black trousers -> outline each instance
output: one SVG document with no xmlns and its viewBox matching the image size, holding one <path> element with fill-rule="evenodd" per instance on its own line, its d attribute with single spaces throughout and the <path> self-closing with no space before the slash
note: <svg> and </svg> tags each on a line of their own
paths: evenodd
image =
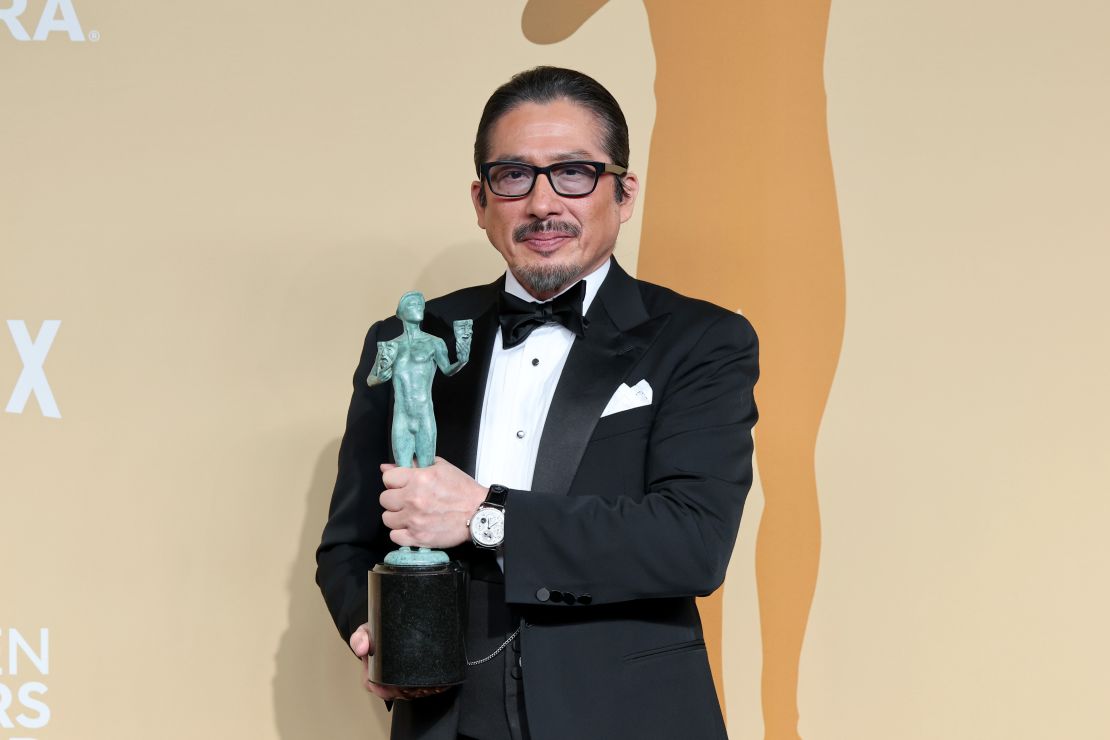
<svg viewBox="0 0 1110 740">
<path fill-rule="evenodd" d="M 460 716 L 457 734 L 461 740 L 529 740 L 523 694 L 521 649 L 519 637 L 506 646 L 505 641 L 522 623 L 521 616 L 505 604 L 503 576 L 492 551 L 471 558 L 469 591 L 470 609 L 467 631 L 467 659 L 481 661 L 478 665 L 468 666 L 466 680 L 459 689 Z M 481 659 L 496 654 L 491 659 Z"/>
</svg>

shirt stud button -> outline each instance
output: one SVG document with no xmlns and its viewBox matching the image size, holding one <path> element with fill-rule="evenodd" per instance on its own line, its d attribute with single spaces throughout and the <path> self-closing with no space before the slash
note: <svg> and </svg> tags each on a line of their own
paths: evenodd
<svg viewBox="0 0 1110 740">
<path fill-rule="evenodd" d="M 540 362 L 538 358 L 533 358 L 531 362 L 532 366 L 538 366 Z"/>
<path fill-rule="evenodd" d="M 522 430 L 518 430 L 516 433 L 516 437 L 519 439 L 523 439 L 525 436 L 525 432 Z"/>
</svg>

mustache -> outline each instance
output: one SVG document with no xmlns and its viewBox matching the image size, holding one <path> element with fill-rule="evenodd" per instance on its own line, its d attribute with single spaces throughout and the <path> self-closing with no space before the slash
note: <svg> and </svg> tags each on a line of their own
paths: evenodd
<svg viewBox="0 0 1110 740">
<path fill-rule="evenodd" d="M 553 232 L 567 235 L 572 237 L 576 237 L 580 236 L 581 231 L 580 227 L 570 223 L 558 221 L 537 221 L 519 226 L 513 230 L 512 235 L 514 242 L 520 242 L 525 241 L 530 235 L 548 232 Z"/>
</svg>

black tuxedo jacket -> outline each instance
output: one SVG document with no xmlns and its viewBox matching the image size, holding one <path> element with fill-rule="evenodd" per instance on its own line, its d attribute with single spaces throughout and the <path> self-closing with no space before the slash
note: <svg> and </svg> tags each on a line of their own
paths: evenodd
<svg viewBox="0 0 1110 740">
<path fill-rule="evenodd" d="M 554 395 L 541 439 L 531 491 L 509 491 L 504 552 L 504 600 L 525 623 L 520 638 L 527 720 L 534 740 L 572 736 L 584 738 L 721 738 L 725 731 L 711 677 L 694 597 L 714 591 L 723 581 L 751 480 L 752 429 L 757 417 L 752 391 L 758 375 L 756 335 L 745 318 L 721 308 L 630 277 L 614 261 L 588 312 L 589 328 L 571 349 Z M 333 499 L 317 557 L 317 581 L 344 640 L 367 619 L 366 572 L 394 548 L 381 521 L 378 495 L 383 488 L 378 463 L 390 460 L 391 388 L 366 386 L 378 342 L 400 334 L 401 322 L 393 317 L 370 327 L 356 374 Z M 433 391 L 439 434 L 438 454 L 469 473 L 474 473 L 480 418 L 503 279 L 427 302 L 424 330 L 442 336 L 452 348 L 451 320 L 475 318 L 471 362 L 453 377 L 437 376 Z M 434 698 L 396 704 L 393 736 L 455 739 L 458 690 Z M 645 378 L 654 391 L 651 405 L 600 417 L 621 382 L 632 386 Z M 465 563 L 487 556 L 466 543 L 450 554 Z"/>
</svg>

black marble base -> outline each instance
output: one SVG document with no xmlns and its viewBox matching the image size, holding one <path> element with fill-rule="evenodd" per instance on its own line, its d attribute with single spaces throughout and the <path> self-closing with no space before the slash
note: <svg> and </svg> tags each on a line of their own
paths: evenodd
<svg viewBox="0 0 1110 740">
<path fill-rule="evenodd" d="M 429 566 L 393 566 L 381 563 L 368 573 L 369 603 L 369 628 L 375 652 L 370 661 L 370 677 L 375 683 L 406 687 L 421 687 L 455 685 L 464 681 L 466 665 L 465 646 L 466 584 L 465 572 L 459 564 L 453 561 L 445 564 Z"/>
</svg>

